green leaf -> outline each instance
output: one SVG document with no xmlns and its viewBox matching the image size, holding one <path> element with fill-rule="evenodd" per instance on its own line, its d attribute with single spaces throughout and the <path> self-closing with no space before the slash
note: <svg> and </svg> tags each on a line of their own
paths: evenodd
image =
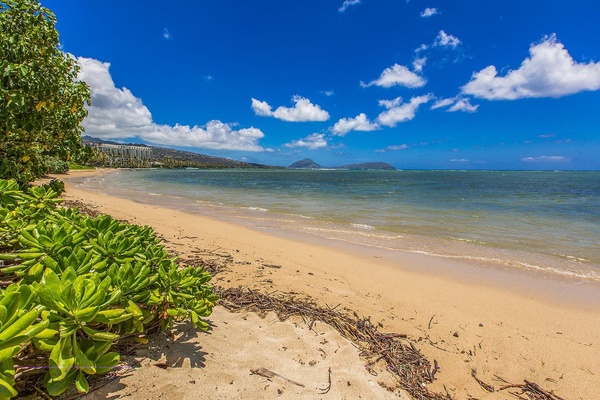
<svg viewBox="0 0 600 400">
<path fill-rule="evenodd" d="M 98 358 L 96 364 L 97 365 L 96 369 L 96 373 L 100 375 L 105 374 L 114 368 L 120 361 L 120 355 L 115 352 L 110 352 Z"/>
<path fill-rule="evenodd" d="M 98 341 L 107 341 L 111 342 L 116 340 L 120 337 L 118 336 L 120 335 L 107 332 L 102 332 L 86 326 L 81 327 L 85 333 L 93 340 Z"/>
<path fill-rule="evenodd" d="M 72 342 L 71 344 L 72 336 L 62 337 L 52 351 L 49 358 L 50 364 L 50 370 L 49 370 L 51 377 L 55 380 L 60 380 L 67 376 L 67 375 L 75 363 L 75 358 L 72 352 Z"/>
<path fill-rule="evenodd" d="M 75 356 L 76 365 L 79 369 L 88 374 L 96 374 L 96 364 L 87 357 L 80 348 L 77 342 L 74 339 L 73 348 L 73 352 Z"/>
<path fill-rule="evenodd" d="M 11 384 L 10 384 L 6 381 L 0 377 L 0 398 L 5 399 L 7 399 L 18 395 L 18 393 Z"/>
<path fill-rule="evenodd" d="M 87 393 L 89 390 L 89 385 L 82 371 L 80 370 L 77 375 L 75 379 L 76 387 L 79 392 L 82 392 Z"/>
<path fill-rule="evenodd" d="M 70 386 L 73 381 L 76 377 L 78 370 L 72 370 L 64 377 L 60 379 L 56 378 L 52 378 L 48 372 L 45 377 L 44 381 L 46 388 L 48 392 L 51 396 L 58 396 L 64 393 Z"/>
<path fill-rule="evenodd" d="M 15 336 L 23 334 L 25 330 L 29 327 L 39 314 L 39 310 L 37 308 L 28 312 L 22 316 L 16 321 L 9 326 L 5 327 L 5 328 L 0 335 L 0 342 L 5 341 Z"/>
<path fill-rule="evenodd" d="M 0 363 L 12 358 L 14 356 L 20 351 L 20 346 L 16 345 L 18 346 L 9 347 L 2 350 L 0 350 Z"/>
</svg>

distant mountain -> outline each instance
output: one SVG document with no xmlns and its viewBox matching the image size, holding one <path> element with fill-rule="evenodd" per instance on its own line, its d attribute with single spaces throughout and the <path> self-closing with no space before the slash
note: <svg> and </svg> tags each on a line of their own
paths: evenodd
<svg viewBox="0 0 600 400">
<path fill-rule="evenodd" d="M 202 168 L 281 168 L 259 164 L 243 162 L 230 159 L 211 156 L 188 151 L 184 151 L 166 148 L 133 143 L 119 143 L 92 137 L 87 135 L 82 137 L 83 141 L 88 143 L 99 144 L 126 145 L 148 147 L 152 148 L 152 155 L 151 162 L 170 167 L 181 168 L 189 167 Z"/>
<path fill-rule="evenodd" d="M 396 168 L 391 165 L 387 163 L 381 162 L 366 162 L 368 163 L 350 164 L 337 167 L 333 167 L 333 169 L 362 170 L 396 170 Z M 292 164 L 287 168 L 296 169 L 324 169 L 327 168 L 320 165 L 309 159 L 303 159 Z"/>
<path fill-rule="evenodd" d="M 147 147 L 146 145 L 138 144 L 129 144 L 119 143 L 112 141 L 105 140 L 98 138 L 92 137 L 88 135 L 84 135 L 86 136 L 82 136 L 83 141 L 85 142 L 101 144 L 122 145 L 127 145 L 142 146 Z"/>
<path fill-rule="evenodd" d="M 396 168 L 389 164 L 384 162 L 366 162 L 368 163 L 350 164 L 338 167 L 335 168 L 339 169 L 360 170 L 396 170 Z"/>
<path fill-rule="evenodd" d="M 295 162 L 288 167 L 288 168 L 295 169 L 321 169 L 325 167 L 323 167 L 313 161 L 309 159 L 305 159 Z"/>
</svg>

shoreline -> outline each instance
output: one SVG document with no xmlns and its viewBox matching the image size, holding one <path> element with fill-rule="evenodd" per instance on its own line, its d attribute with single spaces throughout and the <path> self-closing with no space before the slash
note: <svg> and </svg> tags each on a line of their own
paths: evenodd
<svg viewBox="0 0 600 400">
<path fill-rule="evenodd" d="M 143 171 L 131 170 L 110 170 L 118 176 L 107 179 L 81 179 L 81 188 L 101 192 L 109 192 L 114 196 L 209 217 L 263 231 L 273 230 L 276 234 L 298 234 L 300 240 L 314 236 L 329 242 L 348 242 L 350 246 L 354 245 L 393 250 L 403 253 L 421 254 L 447 260 L 453 260 L 477 266 L 484 264 L 493 266 L 497 269 L 514 269 L 546 274 L 549 279 L 564 279 L 579 283 L 589 281 L 600 286 L 600 253 L 592 249 L 596 233 L 588 229 L 559 240 L 564 234 L 556 235 L 541 233 L 539 238 L 535 239 L 538 231 L 530 232 L 527 238 L 505 231 L 494 233 L 494 222 L 482 231 L 481 226 L 473 228 L 480 233 L 472 235 L 466 232 L 449 235 L 454 229 L 450 225 L 434 232 L 430 229 L 420 232 L 409 229 L 412 233 L 385 224 L 377 225 L 355 214 L 357 204 L 348 205 L 351 218 L 335 216 L 330 205 L 323 212 L 307 209 L 299 204 L 293 209 L 281 207 L 281 198 L 273 203 L 250 194 L 248 198 L 239 192 L 222 191 L 220 187 L 214 191 L 209 184 L 198 192 L 189 185 L 176 184 L 171 186 L 169 181 L 178 182 L 177 171 L 163 171 L 155 178 L 160 178 L 163 172 L 171 177 L 161 186 L 155 186 L 157 181 L 147 178 Z M 408 226 L 439 224 L 436 218 L 407 217 L 406 210 L 397 209 L 406 219 Z M 465 210 L 457 211 L 458 215 L 448 214 L 449 208 L 444 217 L 451 221 L 479 219 L 479 214 L 465 215 Z M 581 242 L 583 247 L 577 250 L 561 247 L 564 241 Z M 550 220 L 546 220 L 539 228 L 553 230 Z M 470 222 L 458 222 L 459 231 L 469 227 Z M 496 235 L 498 239 L 479 237 L 487 229 L 486 235 Z M 509 213 L 503 217 L 507 220 L 521 218 Z M 210 172 L 205 178 L 210 182 L 214 178 Z M 180 173 L 190 179 L 194 179 L 184 171 Z M 503 221 L 496 220 L 496 224 L 501 228 Z M 428 209 L 412 214 L 429 213 Z M 570 224 L 565 220 L 554 224 Z M 591 247 L 586 250 L 583 243 L 588 243 Z M 362 209 L 361 214 L 373 214 Z M 513 231 L 519 229 L 510 222 Z M 538 248 L 543 241 L 545 248 Z M 305 200 L 309 205 L 312 200 Z M 139 173 L 139 183 L 136 177 Z"/>
<path fill-rule="evenodd" d="M 236 286 L 241 285 L 267 292 L 278 291 L 305 294 L 331 306 L 339 303 L 384 325 L 382 330 L 407 334 L 431 360 L 436 359 L 442 369 L 430 389 L 443 393 L 444 385 L 455 398 L 506 398 L 503 393 L 484 393 L 470 374 L 474 368 L 480 379 L 493 384 L 494 374 L 514 383 L 520 383 L 525 379 L 535 382 L 565 398 L 594 398 L 600 395 L 597 380 L 600 370 L 599 338 L 594 327 L 600 319 L 600 292 L 592 285 L 567 285 L 563 282 L 546 280 L 535 274 L 515 276 L 511 271 L 494 270 L 486 275 L 485 268 L 477 268 L 452 260 L 441 260 L 425 255 L 412 254 L 393 257 L 381 251 L 354 250 L 325 241 L 252 229 L 200 215 L 187 213 L 79 189 L 72 182 L 79 176 L 103 172 L 75 172 L 57 178 L 64 180 L 68 190 L 63 197 L 94 205 L 98 211 L 139 224 L 151 226 L 168 241 L 168 247 L 192 256 L 195 251 L 209 250 L 231 255 L 230 271 L 217 275 L 214 284 Z M 281 266 L 276 269 L 263 269 L 266 264 Z M 566 292 L 554 298 L 561 286 Z"/>
<path fill-rule="evenodd" d="M 547 269 L 533 265 L 525 268 L 520 261 L 510 259 L 511 250 L 487 248 L 492 257 L 484 258 L 471 255 L 469 251 L 465 254 L 436 253 L 426 250 L 386 247 L 334 237 L 327 237 L 311 231 L 290 226 L 278 226 L 273 224 L 271 219 L 286 218 L 286 214 L 275 213 L 275 217 L 267 217 L 267 223 L 259 223 L 262 213 L 272 213 L 266 210 L 257 214 L 251 209 L 252 215 L 240 214 L 239 211 L 222 213 L 222 208 L 209 206 L 198 207 L 188 201 L 178 202 L 182 198 L 171 194 L 165 196 L 152 194 L 145 198 L 143 193 L 133 196 L 120 192 L 109 194 L 111 196 L 158 208 L 165 208 L 237 226 L 244 226 L 251 230 L 296 241 L 323 246 L 358 255 L 367 254 L 380 259 L 385 258 L 389 264 L 398 265 L 415 273 L 441 275 L 452 280 L 464 281 L 496 287 L 522 295 L 534 295 L 542 300 L 560 305 L 565 303 L 580 307 L 600 307 L 600 280 L 571 274 L 570 272 Z M 86 182 L 81 177 L 89 174 L 80 174 L 76 171 L 71 183 L 80 184 Z M 114 173 L 120 170 L 103 169 L 96 171 L 95 176 Z M 102 193 L 101 187 L 79 188 L 96 193 Z M 431 238 L 421 237 L 417 241 L 427 241 Z M 499 252 L 501 256 L 493 256 L 494 251 Z M 229 210 L 233 206 L 222 206 Z"/>
</svg>

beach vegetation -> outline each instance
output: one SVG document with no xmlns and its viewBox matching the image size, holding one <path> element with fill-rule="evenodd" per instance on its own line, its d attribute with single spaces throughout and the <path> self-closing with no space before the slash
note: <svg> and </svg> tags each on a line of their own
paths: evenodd
<svg viewBox="0 0 600 400">
<path fill-rule="evenodd" d="M 207 317 L 218 299 L 210 283 L 211 275 L 201 267 L 181 267 L 175 257 L 170 257 L 151 228 L 120 222 L 108 216 L 89 217 L 74 209 L 62 207 L 58 193 L 65 189 L 57 181 L 23 190 L 15 180 L 0 180 L 0 399 L 16 396 L 19 380 L 15 371 L 45 371 L 44 384 L 49 396 L 60 395 L 72 387 L 83 393 L 89 390 L 88 376 L 105 374 L 120 363 L 120 355 L 113 345 L 137 338 L 142 340 L 147 330 L 172 327 L 175 321 L 190 321 L 193 326 L 202 330 L 208 329 Z"/>
<path fill-rule="evenodd" d="M 64 168 L 65 164 L 61 163 L 78 157 L 84 147 L 80 136 L 83 131 L 81 123 L 87 115 L 86 105 L 90 100 L 90 91 L 87 83 L 77 80 L 79 65 L 75 59 L 61 50 L 55 17 L 51 10 L 41 6 L 38 0 L 1 0 L 0 5 L 0 122 L 0 178 L 15 179 L 21 187 L 49 172 Z"/>
<path fill-rule="evenodd" d="M 89 165 L 85 165 L 74 162 L 69 162 L 68 165 L 68 169 L 71 170 L 93 170 L 96 168 L 94 167 Z"/>
</svg>

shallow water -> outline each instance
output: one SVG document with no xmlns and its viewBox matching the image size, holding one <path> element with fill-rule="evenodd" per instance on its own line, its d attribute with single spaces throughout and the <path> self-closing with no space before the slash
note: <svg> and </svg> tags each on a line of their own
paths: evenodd
<svg viewBox="0 0 600 400">
<path fill-rule="evenodd" d="M 309 170 L 125 170 L 98 177 L 88 177 L 79 185 L 89 189 L 238 222 L 260 229 L 289 230 L 347 242 L 466 260 L 471 260 L 600 282 L 600 172 L 467 171 L 365 171 Z"/>
</svg>

